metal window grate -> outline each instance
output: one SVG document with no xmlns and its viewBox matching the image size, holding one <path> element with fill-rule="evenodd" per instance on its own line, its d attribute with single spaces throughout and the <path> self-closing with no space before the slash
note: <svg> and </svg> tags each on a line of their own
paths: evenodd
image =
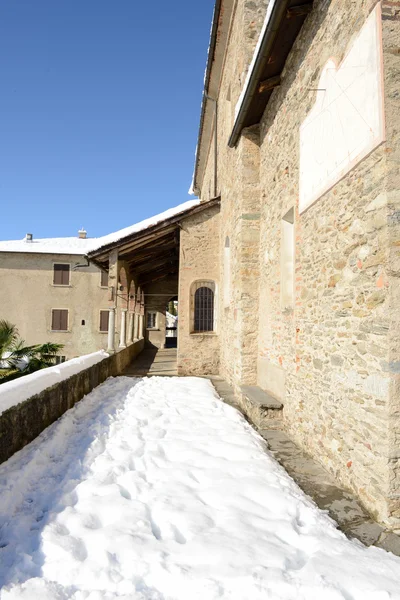
<svg viewBox="0 0 400 600">
<path fill-rule="evenodd" d="M 156 312 L 148 312 L 147 315 L 147 327 L 148 329 L 152 329 L 156 328 Z"/>
<path fill-rule="evenodd" d="M 194 298 L 194 331 L 198 332 L 207 331 L 213 331 L 214 327 L 214 293 L 209 287 L 201 287 L 196 290 Z"/>
</svg>

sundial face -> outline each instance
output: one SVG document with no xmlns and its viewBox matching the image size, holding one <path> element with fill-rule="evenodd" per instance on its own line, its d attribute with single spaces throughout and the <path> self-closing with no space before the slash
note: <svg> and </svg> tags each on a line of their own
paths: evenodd
<svg viewBox="0 0 400 600">
<path fill-rule="evenodd" d="M 381 23 L 380 4 L 378 4 L 367 20 L 341 64 L 337 66 L 334 60 L 330 59 L 323 69 L 316 93 L 316 103 L 300 127 L 300 187 L 299 210 L 303 212 L 347 173 L 362 159 L 384 140 L 384 125 L 382 63 Z"/>
</svg>

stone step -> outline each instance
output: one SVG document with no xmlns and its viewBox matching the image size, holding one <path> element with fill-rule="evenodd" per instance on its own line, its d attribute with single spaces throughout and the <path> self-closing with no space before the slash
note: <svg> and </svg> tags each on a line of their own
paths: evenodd
<svg viewBox="0 0 400 600">
<path fill-rule="evenodd" d="M 282 425 L 282 417 L 283 403 L 278 399 L 257 386 L 242 385 L 240 389 L 241 391 L 239 403 L 248 419 L 259 429 L 280 429 Z"/>
</svg>

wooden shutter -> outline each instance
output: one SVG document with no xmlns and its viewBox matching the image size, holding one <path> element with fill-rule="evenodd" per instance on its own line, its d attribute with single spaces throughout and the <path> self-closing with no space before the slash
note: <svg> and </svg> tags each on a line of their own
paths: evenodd
<svg viewBox="0 0 400 600">
<path fill-rule="evenodd" d="M 60 317 L 61 325 L 61 330 L 63 331 L 67 331 L 68 329 L 68 310 L 62 310 L 60 311 L 61 315 L 61 319 Z"/>
<path fill-rule="evenodd" d="M 52 324 L 51 329 L 54 331 L 60 330 L 60 311 L 56 309 L 52 310 Z"/>
<path fill-rule="evenodd" d="M 100 331 L 103 332 L 108 332 L 109 322 L 109 311 L 107 310 L 104 310 L 100 311 Z"/>
<path fill-rule="evenodd" d="M 54 331 L 68 331 L 68 310 L 58 309 L 52 309 L 52 324 L 51 329 Z"/>
<path fill-rule="evenodd" d="M 54 264 L 54 274 L 53 281 L 54 285 L 69 285 L 70 273 L 70 268 L 69 264 Z"/>
<path fill-rule="evenodd" d="M 103 271 L 101 273 L 101 287 L 108 287 L 108 273 Z"/>
<path fill-rule="evenodd" d="M 201 287 L 196 290 L 194 300 L 194 331 L 202 332 L 203 331 L 213 331 L 214 325 L 214 293 L 209 287 Z"/>
</svg>

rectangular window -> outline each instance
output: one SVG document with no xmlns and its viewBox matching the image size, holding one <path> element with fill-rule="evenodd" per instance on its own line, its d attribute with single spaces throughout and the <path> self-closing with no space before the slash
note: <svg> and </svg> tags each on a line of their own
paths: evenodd
<svg viewBox="0 0 400 600">
<path fill-rule="evenodd" d="M 156 312 L 147 312 L 147 329 L 152 329 L 156 328 Z"/>
<path fill-rule="evenodd" d="M 57 356 L 59 355 L 55 356 L 55 364 L 60 364 L 65 362 L 66 360 L 66 356 Z"/>
<path fill-rule="evenodd" d="M 282 310 L 294 308 L 294 300 L 295 296 L 294 291 L 295 267 L 295 238 L 294 215 L 294 210 L 292 207 L 282 219 L 281 228 L 281 306 Z"/>
<path fill-rule="evenodd" d="M 52 309 L 52 323 L 51 327 L 52 331 L 68 331 L 68 310 L 64 309 Z"/>
<path fill-rule="evenodd" d="M 108 273 L 104 271 L 101 271 L 101 284 L 100 282 L 101 287 L 108 287 Z"/>
<path fill-rule="evenodd" d="M 55 365 L 61 364 L 61 363 L 65 362 L 66 358 L 65 356 L 55 355 L 43 355 L 44 358 Z"/>
<path fill-rule="evenodd" d="M 55 285 L 63 285 L 68 286 L 70 282 L 70 264 L 54 264 L 53 283 Z"/>
<path fill-rule="evenodd" d="M 101 310 L 100 313 L 100 332 L 108 332 L 109 324 L 109 311 L 107 310 Z"/>
</svg>

